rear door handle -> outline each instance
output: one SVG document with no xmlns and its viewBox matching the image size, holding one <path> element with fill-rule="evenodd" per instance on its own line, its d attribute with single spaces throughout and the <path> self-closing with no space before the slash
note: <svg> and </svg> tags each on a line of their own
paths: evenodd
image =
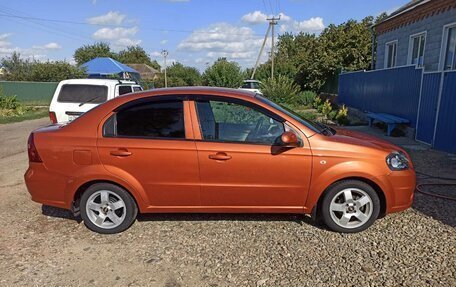
<svg viewBox="0 0 456 287">
<path fill-rule="evenodd" d="M 109 153 L 113 156 L 115 156 L 124 157 L 132 155 L 132 153 L 125 149 L 120 149 L 118 150 L 114 150 Z"/>
<path fill-rule="evenodd" d="M 209 158 L 215 160 L 228 160 L 232 158 L 231 156 L 226 154 L 227 153 L 221 152 L 216 152 L 218 153 L 209 155 Z"/>
</svg>

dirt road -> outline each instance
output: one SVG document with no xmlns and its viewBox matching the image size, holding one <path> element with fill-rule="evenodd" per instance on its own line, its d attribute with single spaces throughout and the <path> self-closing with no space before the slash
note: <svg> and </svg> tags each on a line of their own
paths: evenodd
<svg viewBox="0 0 456 287">
<path fill-rule="evenodd" d="M 456 203 L 417 194 L 413 208 L 405 212 L 391 215 L 379 220 L 366 232 L 349 235 L 334 233 L 314 224 L 303 216 L 287 215 L 144 215 L 126 232 L 116 235 L 104 236 L 91 232 L 65 211 L 42 206 L 31 201 L 23 182 L 23 174 L 27 167 L 26 141 L 30 131 L 48 122 L 43 119 L 0 126 L 0 286 L 71 286 L 94 285 L 113 286 L 377 286 L 456 286 Z M 433 151 L 410 149 L 417 168 L 432 173 L 449 161 L 447 155 Z"/>
</svg>

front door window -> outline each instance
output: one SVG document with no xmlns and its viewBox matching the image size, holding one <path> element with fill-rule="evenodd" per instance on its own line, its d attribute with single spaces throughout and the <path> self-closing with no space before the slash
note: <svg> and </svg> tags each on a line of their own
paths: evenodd
<svg viewBox="0 0 456 287">
<path fill-rule="evenodd" d="M 258 144 L 273 145 L 284 131 L 284 127 L 283 123 L 272 117 L 255 109 L 250 106 L 232 102 L 210 100 L 208 101 L 197 101 L 197 107 L 198 115 L 200 122 L 200 126 L 203 139 L 207 141 L 230 142 L 249 143 Z"/>
</svg>

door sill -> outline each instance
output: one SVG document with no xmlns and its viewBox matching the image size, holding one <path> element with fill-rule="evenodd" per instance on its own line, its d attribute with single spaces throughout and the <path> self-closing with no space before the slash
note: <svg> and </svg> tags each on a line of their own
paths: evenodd
<svg viewBox="0 0 456 287">
<path fill-rule="evenodd" d="M 150 206 L 144 211 L 147 213 L 290 213 L 303 214 L 307 213 L 304 207 L 300 206 L 235 206 Z"/>
</svg>

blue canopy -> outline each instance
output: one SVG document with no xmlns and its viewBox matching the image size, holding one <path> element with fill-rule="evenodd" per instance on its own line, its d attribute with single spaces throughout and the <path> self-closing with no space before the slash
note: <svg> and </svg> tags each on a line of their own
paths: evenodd
<svg viewBox="0 0 456 287">
<path fill-rule="evenodd" d="M 118 75 L 122 78 L 129 78 L 126 76 L 130 75 L 130 78 L 140 79 L 140 73 L 134 69 L 111 58 L 107 57 L 99 57 L 91 60 L 81 65 L 81 67 L 85 68 L 89 78 L 104 78 L 110 75 Z"/>
</svg>

